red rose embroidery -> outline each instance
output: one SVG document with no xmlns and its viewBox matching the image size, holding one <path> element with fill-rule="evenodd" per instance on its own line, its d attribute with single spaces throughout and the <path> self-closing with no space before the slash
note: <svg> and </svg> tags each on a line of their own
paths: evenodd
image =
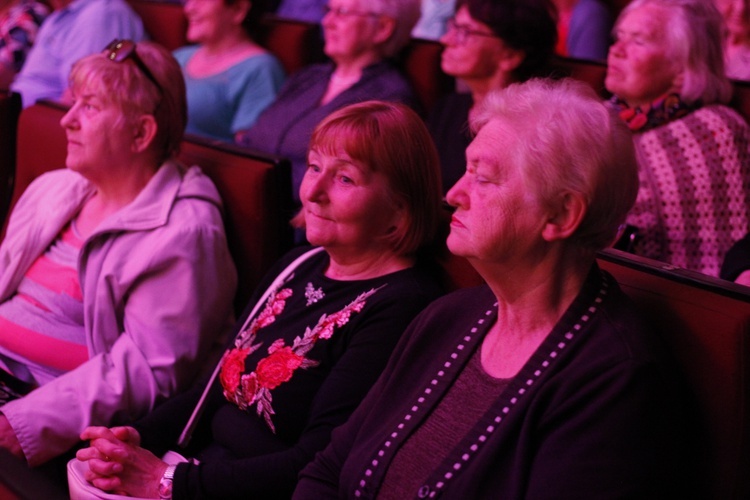
<svg viewBox="0 0 750 500">
<path fill-rule="evenodd" d="M 227 393 L 232 394 L 236 391 L 240 381 L 240 375 L 245 371 L 245 360 L 249 353 L 249 349 L 232 349 L 223 361 L 220 376 L 220 382 Z"/>
<path fill-rule="evenodd" d="M 328 339 L 333 335 L 335 328 L 342 327 L 348 323 L 352 315 L 362 310 L 368 297 L 378 290 L 373 289 L 359 295 L 356 299 L 339 311 L 331 315 L 323 315 L 312 329 L 307 327 L 304 334 L 295 338 L 292 346 L 286 346 L 283 339 L 275 339 L 267 349 L 268 356 L 259 361 L 254 372 L 244 374 L 246 358 L 264 343 L 255 341 L 258 330 L 273 323 L 278 315 L 283 312 L 288 298 L 292 295 L 291 289 L 282 289 L 267 301 L 264 309 L 250 326 L 239 334 L 235 342 L 235 347 L 226 357 L 222 364 L 220 378 L 226 398 L 244 410 L 252 405 L 256 405 L 258 415 L 263 417 L 272 432 L 276 431 L 271 417 L 275 414 L 272 405 L 272 395 L 271 390 L 290 380 L 297 369 L 307 369 L 318 365 L 318 362 L 305 357 L 319 339 Z"/>
<path fill-rule="evenodd" d="M 287 381 L 291 378 L 295 370 L 302 364 L 304 357 L 294 353 L 290 347 L 285 347 L 276 350 L 258 363 L 256 370 L 257 380 L 259 385 L 270 390 Z"/>
</svg>

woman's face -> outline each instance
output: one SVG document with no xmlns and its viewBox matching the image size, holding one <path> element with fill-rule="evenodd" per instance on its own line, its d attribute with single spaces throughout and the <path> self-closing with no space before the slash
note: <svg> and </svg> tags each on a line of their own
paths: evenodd
<svg viewBox="0 0 750 500">
<path fill-rule="evenodd" d="M 608 90 L 631 106 L 638 106 L 648 104 L 670 91 L 679 92 L 679 84 L 680 72 L 675 61 L 670 58 L 665 26 L 667 11 L 655 5 L 646 5 L 624 15 L 615 29 L 615 42 L 609 49 L 607 73 L 604 84 Z"/>
<path fill-rule="evenodd" d="M 531 258 L 538 254 L 543 242 L 541 234 L 548 215 L 539 202 L 512 155 L 516 141 L 520 140 L 512 127 L 498 120 L 492 120 L 482 127 L 466 151 L 467 171 L 447 193 L 447 202 L 456 209 L 452 217 L 447 244 L 451 253 L 481 262 L 515 266 L 522 263 L 522 259 Z"/>
<path fill-rule="evenodd" d="M 123 163 L 132 155 L 133 131 L 120 108 L 113 103 L 105 101 L 100 97 L 101 93 L 89 88 L 84 88 L 73 91 L 73 105 L 60 121 L 67 137 L 67 147 L 66 166 L 95 182 L 102 175 L 106 175 L 108 165 Z"/>
<path fill-rule="evenodd" d="M 457 78 L 472 79 L 483 79 L 492 77 L 498 70 L 498 66 L 504 46 L 503 41 L 494 35 L 489 27 L 483 23 L 472 18 L 466 6 L 462 6 L 456 13 L 445 34 L 441 37 L 440 42 L 445 46 L 441 58 L 441 67 L 444 72 Z"/>
<path fill-rule="evenodd" d="M 325 54 L 336 62 L 349 59 L 355 59 L 360 56 L 376 50 L 377 43 L 375 39 L 378 23 L 378 15 L 371 10 L 366 2 L 358 0 L 330 0 L 328 6 L 330 10 L 326 13 L 321 22 L 323 27 L 325 40 L 324 49 Z"/>
<path fill-rule="evenodd" d="M 227 5 L 224 0 L 186 0 L 184 4 L 184 10 L 188 23 L 186 36 L 188 41 L 195 43 L 206 43 L 221 38 L 226 31 L 228 26 L 237 26 L 242 20 L 243 15 L 239 14 L 242 1 L 232 5 Z"/>
<path fill-rule="evenodd" d="M 383 244 L 379 239 L 393 227 L 399 214 L 393 203 L 387 181 L 384 175 L 354 161 L 341 149 L 334 156 L 312 149 L 308 156 L 308 167 L 301 184 L 300 193 L 305 220 L 307 240 L 312 244 L 324 246 L 329 251 L 335 249 L 339 252 L 348 252 L 352 255 L 381 248 Z"/>
</svg>

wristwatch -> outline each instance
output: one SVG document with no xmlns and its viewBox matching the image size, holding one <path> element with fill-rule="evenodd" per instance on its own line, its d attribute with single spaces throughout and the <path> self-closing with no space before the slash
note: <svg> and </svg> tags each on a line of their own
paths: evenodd
<svg viewBox="0 0 750 500">
<path fill-rule="evenodd" d="M 176 464 L 168 465 L 160 481 L 158 489 L 159 498 L 162 500 L 172 500 L 173 480 L 176 468 Z"/>
</svg>

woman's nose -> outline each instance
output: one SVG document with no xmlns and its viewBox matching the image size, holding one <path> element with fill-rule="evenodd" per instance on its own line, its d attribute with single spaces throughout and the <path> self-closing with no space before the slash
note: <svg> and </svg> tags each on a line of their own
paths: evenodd
<svg viewBox="0 0 750 500">
<path fill-rule="evenodd" d="M 314 176 L 306 174 L 301 187 L 301 197 L 303 197 L 309 201 L 318 202 L 326 198 L 327 188 L 327 183 L 324 177 L 319 174 Z"/>
<path fill-rule="evenodd" d="M 464 188 L 464 184 L 466 177 L 465 173 L 449 190 L 446 195 L 446 201 L 450 206 L 455 208 L 461 206 L 462 208 L 466 208 L 466 202 L 467 198 L 465 189 Z"/>
<path fill-rule="evenodd" d="M 74 119 L 75 103 L 63 116 L 60 120 L 60 125 L 65 129 L 73 127 Z"/>
</svg>

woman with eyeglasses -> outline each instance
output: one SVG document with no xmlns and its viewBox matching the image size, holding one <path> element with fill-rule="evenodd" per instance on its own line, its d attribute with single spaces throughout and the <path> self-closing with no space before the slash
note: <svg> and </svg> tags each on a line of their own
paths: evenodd
<svg viewBox="0 0 750 500">
<path fill-rule="evenodd" d="M 14 207 L 0 251 L 0 400 L 0 445 L 36 466 L 70 449 L 86 426 L 126 422 L 143 415 L 192 383 L 212 344 L 231 323 L 231 307 L 237 275 L 227 245 L 221 212 L 221 200 L 213 183 L 196 167 L 187 168 L 174 160 L 186 126 L 185 91 L 180 67 L 168 51 L 151 42 L 114 41 L 103 53 L 87 56 L 74 64 L 69 80 L 74 102 L 61 121 L 67 137 L 66 169 L 54 170 L 35 179 Z"/>
<path fill-rule="evenodd" d="M 235 132 L 251 126 L 260 114 L 274 99 L 284 80 L 284 71 L 279 61 L 251 38 L 258 33 L 260 19 L 266 11 L 266 0 L 185 0 L 184 12 L 188 22 L 187 39 L 193 44 L 176 50 L 173 55 L 181 65 L 186 82 L 188 109 L 188 120 L 186 132 L 233 143 Z"/>
<path fill-rule="evenodd" d="M 455 17 L 449 21 L 447 32 L 439 39 L 445 48 L 442 55 L 441 66 L 444 72 L 462 81 L 470 92 L 449 94 L 437 104 L 428 119 L 428 126 L 437 145 L 440 156 L 444 191 L 448 190 L 463 174 L 466 164 L 464 153 L 471 140 L 468 122 L 474 108 L 480 105 L 485 96 L 490 92 L 541 74 L 546 70 L 548 61 L 553 54 L 556 41 L 556 28 L 553 16 L 554 6 L 547 0 L 458 0 Z"/>
<path fill-rule="evenodd" d="M 330 58 L 330 62 L 309 66 L 292 75 L 282 88 L 275 101 L 260 116 L 254 126 L 236 135 L 238 143 L 250 148 L 288 158 L 292 164 L 292 179 L 293 197 L 298 202 L 299 187 L 306 169 L 306 152 L 313 129 L 325 117 L 335 110 L 349 104 L 369 99 L 399 102 L 412 105 L 416 103 L 411 86 L 391 60 L 410 40 L 410 32 L 419 17 L 421 0 L 330 0 L 322 21 L 325 54 Z"/>
</svg>

